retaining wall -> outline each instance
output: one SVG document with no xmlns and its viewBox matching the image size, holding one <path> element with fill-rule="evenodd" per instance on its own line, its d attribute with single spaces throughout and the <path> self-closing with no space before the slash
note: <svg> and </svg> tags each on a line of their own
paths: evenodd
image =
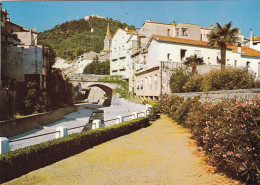
<svg viewBox="0 0 260 185">
<path fill-rule="evenodd" d="M 13 120 L 0 121 L 0 137 L 11 137 L 40 127 L 41 126 L 47 125 L 56 121 L 61 120 L 64 116 L 65 115 L 69 114 L 69 113 L 77 111 L 77 107 L 75 106 L 69 106 L 71 107 L 62 108 L 52 111 L 49 112 L 32 115 L 26 116 L 22 118 L 13 119 Z"/>
<path fill-rule="evenodd" d="M 259 88 L 257 89 L 246 89 L 228 90 L 214 91 L 204 92 L 200 92 L 182 93 L 172 93 L 172 95 L 177 95 L 182 96 L 185 98 L 202 95 L 201 96 L 201 100 L 203 101 L 207 100 L 218 101 L 222 98 L 229 99 L 234 98 L 242 100 L 250 100 L 252 97 L 255 98 L 260 94 L 260 90 Z"/>
</svg>

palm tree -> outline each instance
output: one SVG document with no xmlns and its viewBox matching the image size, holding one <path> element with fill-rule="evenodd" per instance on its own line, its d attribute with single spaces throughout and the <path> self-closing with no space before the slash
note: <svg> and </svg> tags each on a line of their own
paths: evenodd
<svg viewBox="0 0 260 185">
<path fill-rule="evenodd" d="M 204 57 L 197 57 L 196 53 L 195 55 L 193 55 L 189 57 L 187 57 L 184 63 L 184 65 L 189 66 L 187 67 L 192 67 L 192 76 L 194 76 L 196 72 L 197 66 L 197 65 L 201 65 L 205 64 L 203 58 Z"/>
<path fill-rule="evenodd" d="M 226 51 L 227 45 L 232 45 L 238 42 L 239 40 L 239 38 L 237 36 L 239 32 L 239 29 L 237 28 L 231 28 L 232 24 L 232 22 L 228 22 L 230 23 L 224 25 L 223 28 L 217 21 L 217 27 L 216 27 L 211 31 L 207 37 L 208 37 L 209 41 L 208 45 L 211 46 L 217 46 L 220 48 L 221 52 L 221 58 L 220 62 L 221 64 L 221 68 L 225 68 L 226 62 Z"/>
</svg>

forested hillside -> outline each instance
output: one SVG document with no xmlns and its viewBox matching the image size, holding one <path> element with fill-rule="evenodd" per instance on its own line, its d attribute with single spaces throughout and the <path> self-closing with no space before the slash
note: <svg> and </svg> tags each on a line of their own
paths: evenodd
<svg viewBox="0 0 260 185">
<path fill-rule="evenodd" d="M 64 23 L 60 25 L 56 25 L 53 29 L 49 30 L 39 33 L 38 38 L 38 44 L 46 46 L 47 45 L 51 47 L 55 53 L 57 57 L 64 58 L 68 60 L 74 60 L 78 56 L 86 52 L 93 51 L 98 52 L 102 50 L 104 45 L 104 40 L 106 33 L 108 22 L 110 25 L 110 29 L 112 36 L 118 28 L 123 28 L 127 27 L 132 30 L 136 28 L 127 24 L 116 20 L 111 19 L 103 19 L 94 17 L 90 17 L 87 21 L 84 19 L 69 21 Z M 91 28 L 95 31 L 91 33 Z"/>
</svg>

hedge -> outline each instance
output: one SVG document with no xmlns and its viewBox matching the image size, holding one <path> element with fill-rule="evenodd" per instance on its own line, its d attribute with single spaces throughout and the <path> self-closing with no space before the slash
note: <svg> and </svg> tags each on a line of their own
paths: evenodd
<svg viewBox="0 0 260 185">
<path fill-rule="evenodd" d="M 79 133 L 72 134 L 66 137 L 60 138 L 45 142 L 35 145 L 9 152 L 0 156 L 0 183 L 6 182 L 13 179 L 23 175 L 32 171 L 46 166 L 79 153 L 84 151 L 92 147 L 113 139 L 130 133 L 142 128 L 150 125 L 148 117 L 143 117 L 126 122 L 111 126 Z"/>
<path fill-rule="evenodd" d="M 234 99 L 229 100 L 223 99 L 216 103 L 210 101 L 201 103 L 198 97 L 189 98 L 185 99 L 179 96 L 162 96 L 159 105 L 160 110 L 169 116 L 179 124 L 190 129 L 193 139 L 195 139 L 200 146 L 202 146 L 206 153 L 208 158 L 208 162 L 215 166 L 217 170 L 224 172 L 227 174 L 248 184 L 260 184 L 260 93 L 257 98 L 252 98 L 248 101 L 242 101 Z"/>
</svg>

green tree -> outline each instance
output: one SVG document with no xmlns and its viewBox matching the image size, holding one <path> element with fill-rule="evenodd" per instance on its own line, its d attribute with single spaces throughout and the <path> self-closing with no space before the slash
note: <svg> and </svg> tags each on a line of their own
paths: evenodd
<svg viewBox="0 0 260 185">
<path fill-rule="evenodd" d="M 196 54 L 191 56 L 185 59 L 187 60 L 184 62 L 184 66 L 185 65 L 189 67 L 192 67 L 192 76 L 194 76 L 196 74 L 197 70 L 197 65 L 201 65 L 205 64 L 203 58 L 204 57 L 198 57 Z"/>
<path fill-rule="evenodd" d="M 44 101 L 43 92 L 40 88 L 39 84 L 33 81 L 34 82 L 28 82 L 27 85 L 27 91 L 26 95 L 24 99 L 24 107 L 25 105 L 24 114 L 26 115 L 34 113 L 39 113 L 44 112 L 45 108 L 44 107 Z"/>
<path fill-rule="evenodd" d="M 92 62 L 93 63 L 91 63 L 85 67 L 83 73 L 86 74 L 92 74 L 109 75 L 110 73 L 110 62 L 111 61 L 107 60 L 104 62 L 100 62 L 98 57 L 95 57 Z"/>
<path fill-rule="evenodd" d="M 170 78 L 170 88 L 173 93 L 175 93 L 184 92 L 183 87 L 189 78 L 190 74 L 187 68 L 182 67 L 178 67 L 178 68 L 173 69 L 172 74 Z"/>
<path fill-rule="evenodd" d="M 226 49 L 228 45 L 232 45 L 238 42 L 239 40 L 239 38 L 237 36 L 239 32 L 239 29 L 237 28 L 233 28 L 232 30 L 232 24 L 230 21 L 229 23 L 224 25 L 223 28 L 217 21 L 217 27 L 214 28 L 207 37 L 208 37 L 209 41 L 208 45 L 211 46 L 217 46 L 220 48 L 221 52 L 221 58 L 220 62 L 221 64 L 221 68 L 225 68 L 226 64 Z"/>
</svg>

